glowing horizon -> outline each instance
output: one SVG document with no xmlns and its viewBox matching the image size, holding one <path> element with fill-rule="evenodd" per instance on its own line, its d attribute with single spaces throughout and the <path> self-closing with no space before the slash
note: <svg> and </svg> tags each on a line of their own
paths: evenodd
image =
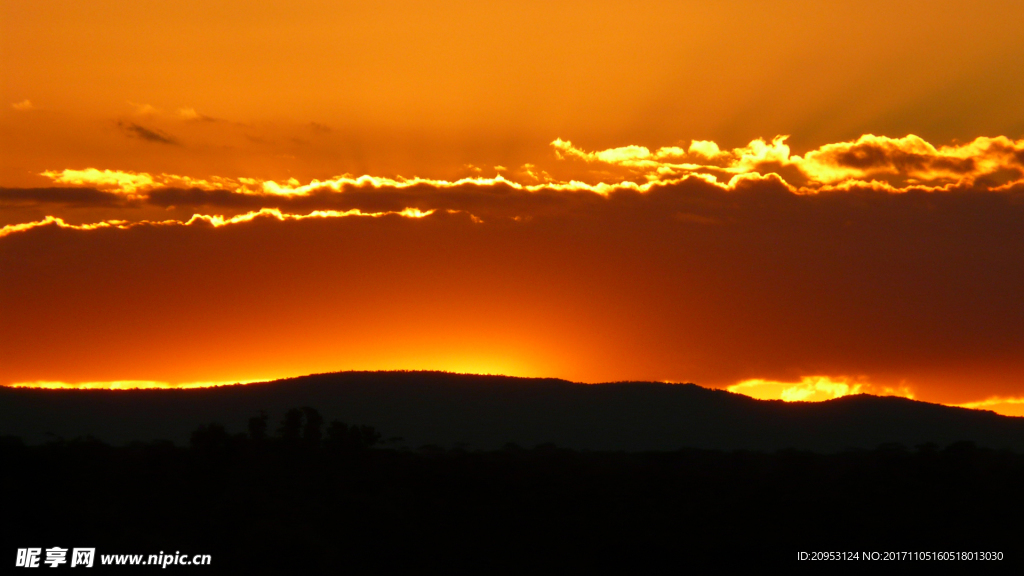
<svg viewBox="0 0 1024 576">
<path fill-rule="evenodd" d="M 847 377 L 811 376 L 801 378 L 799 382 L 780 382 L 761 379 L 749 379 L 724 388 L 729 392 L 760 400 L 780 400 L 784 402 L 823 402 L 853 395 L 893 396 L 915 400 L 914 393 L 905 386 L 900 388 L 876 387 L 866 382 Z M 176 383 L 144 381 L 79 382 L 75 383 L 50 381 L 20 382 L 2 385 L 9 388 L 45 389 L 54 390 L 110 390 L 117 391 L 161 389 L 176 390 L 230 386 L 243 386 L 302 376 L 294 376 L 282 378 L 205 382 L 190 382 Z M 991 397 L 981 401 L 956 404 L 941 404 L 946 406 L 991 411 L 1004 416 L 1024 417 L 1024 398 Z M 498 372 L 481 372 L 440 370 L 439 372 L 461 375 L 509 376 Z M 399 370 L 399 372 L 416 372 L 419 370 Z M 683 384 L 676 382 L 666 382 L 670 384 Z M 528 378 L 538 376 L 522 376 Z"/>
</svg>

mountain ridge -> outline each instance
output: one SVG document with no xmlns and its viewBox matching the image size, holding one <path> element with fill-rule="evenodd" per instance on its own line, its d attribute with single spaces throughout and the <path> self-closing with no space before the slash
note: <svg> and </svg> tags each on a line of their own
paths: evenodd
<svg viewBox="0 0 1024 576">
<path fill-rule="evenodd" d="M 560 379 L 463 374 L 432 371 L 349 372 L 316 374 L 243 385 L 193 389 L 83 390 L 0 389 L 0 434 L 19 436 L 30 442 L 90 435 L 110 443 L 166 439 L 185 444 L 191 431 L 204 423 L 221 422 L 233 433 L 245 431 L 247 419 L 265 409 L 275 424 L 289 407 L 313 406 L 327 418 L 374 426 L 388 437 L 402 437 L 407 448 L 431 445 L 492 449 L 511 443 L 526 446 L 549 443 L 573 449 L 643 451 L 688 448 L 771 451 L 788 448 L 824 452 L 874 448 L 881 444 L 923 445 L 971 441 L 981 446 L 1024 452 L 1024 419 L 999 415 L 994 412 L 933 404 L 905 398 L 853 395 L 821 402 L 790 402 L 763 400 L 688 383 L 624 382 L 582 384 Z"/>
</svg>

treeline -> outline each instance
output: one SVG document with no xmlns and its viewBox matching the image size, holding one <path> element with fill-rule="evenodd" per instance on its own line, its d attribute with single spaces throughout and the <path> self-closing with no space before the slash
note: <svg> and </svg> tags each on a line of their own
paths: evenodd
<svg viewBox="0 0 1024 576">
<path fill-rule="evenodd" d="M 96 546 L 101 553 L 212 553 L 214 562 L 208 573 L 382 573 L 432 566 L 484 573 L 597 569 L 646 572 L 661 566 L 719 568 L 728 564 L 798 568 L 797 552 L 831 550 L 923 551 L 976 550 L 1004 552 L 1001 567 L 1020 562 L 1024 498 L 1024 454 L 980 448 L 969 442 L 909 447 L 894 445 L 830 454 L 785 450 L 772 453 L 695 450 L 641 453 L 572 451 L 549 444 L 526 448 L 510 444 L 501 450 L 475 451 L 462 447 L 392 448 L 373 427 L 325 421 L 315 409 L 298 407 L 273 424 L 264 413 L 251 418 L 246 432 L 231 432 L 215 423 L 194 431 L 188 448 L 160 441 L 115 447 L 87 438 L 29 446 L 9 437 L 0 442 L 6 525 L 17 529 L 5 540 L 13 547 Z"/>
<path fill-rule="evenodd" d="M 358 452 L 371 448 L 380 441 L 382 435 L 371 426 L 347 424 L 333 419 L 324 431 L 324 419 L 317 409 L 309 407 L 288 409 L 274 436 L 268 435 L 269 417 L 264 411 L 248 420 L 248 433 L 229 434 L 223 425 L 216 423 L 204 425 L 193 431 L 190 437 L 190 448 L 200 451 L 226 451 L 271 445 L 291 449 L 298 447 L 309 449 L 325 448 L 337 452 Z"/>
</svg>

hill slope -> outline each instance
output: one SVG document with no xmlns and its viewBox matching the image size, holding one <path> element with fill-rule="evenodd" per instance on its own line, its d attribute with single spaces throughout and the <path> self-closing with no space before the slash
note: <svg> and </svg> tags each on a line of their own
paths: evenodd
<svg viewBox="0 0 1024 576">
<path fill-rule="evenodd" d="M 311 405 L 326 418 L 376 426 L 386 437 L 399 436 L 410 448 L 428 444 L 489 449 L 513 442 L 527 447 L 542 443 L 589 450 L 674 450 L 682 447 L 765 450 L 792 448 L 831 452 L 851 448 L 872 448 L 888 441 L 913 446 L 929 442 L 945 445 L 966 439 L 988 447 L 1024 451 L 1024 419 L 891 397 L 853 396 L 820 403 L 789 403 L 765 401 L 693 385 L 636 382 L 583 385 L 560 380 L 448 374 L 437 372 L 349 372 L 308 376 L 265 383 L 205 389 L 131 391 L 0 389 L 0 434 L 20 436 L 30 442 L 90 435 L 111 443 L 164 438 L 183 443 L 198 425 L 214 421 L 225 424 L 230 432 L 243 432 L 248 418 L 266 409 L 275 426 L 287 408 Z"/>
</svg>

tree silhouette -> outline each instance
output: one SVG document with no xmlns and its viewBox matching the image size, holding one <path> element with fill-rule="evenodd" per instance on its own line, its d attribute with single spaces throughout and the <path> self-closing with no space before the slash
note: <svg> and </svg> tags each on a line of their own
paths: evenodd
<svg viewBox="0 0 1024 576">
<path fill-rule="evenodd" d="M 309 407 L 303 407 L 301 410 L 305 418 L 305 422 L 302 435 L 304 441 L 307 445 L 315 447 L 319 445 L 322 437 L 322 432 L 323 418 L 316 409 Z"/>
<path fill-rule="evenodd" d="M 229 442 L 230 438 L 223 425 L 216 423 L 209 423 L 211 424 L 201 426 L 192 433 L 190 439 L 190 446 L 194 449 L 207 452 L 226 448 Z"/>
<path fill-rule="evenodd" d="M 380 442 L 381 434 L 371 426 L 350 426 L 343 422 L 334 419 L 330 424 L 327 431 L 328 443 L 333 449 L 344 451 L 358 451 L 370 448 Z"/>
<path fill-rule="evenodd" d="M 327 429 L 327 443 L 331 448 L 345 450 L 349 441 L 348 432 L 349 428 L 347 424 L 337 420 L 332 420 Z"/>
<path fill-rule="evenodd" d="M 358 428 L 357 442 L 361 449 L 366 449 L 371 448 L 379 442 L 381 438 L 381 434 L 372 426 L 363 425 Z M 356 427 L 353 426 L 349 433 Z"/>
<path fill-rule="evenodd" d="M 248 423 L 249 438 L 255 442 L 261 442 L 266 440 L 269 418 L 265 411 L 261 411 L 259 415 L 249 418 Z"/>
<path fill-rule="evenodd" d="M 286 443 L 295 443 L 299 441 L 302 426 L 303 414 L 302 410 L 296 408 L 292 408 L 286 412 L 278 432 L 279 437 Z"/>
</svg>

